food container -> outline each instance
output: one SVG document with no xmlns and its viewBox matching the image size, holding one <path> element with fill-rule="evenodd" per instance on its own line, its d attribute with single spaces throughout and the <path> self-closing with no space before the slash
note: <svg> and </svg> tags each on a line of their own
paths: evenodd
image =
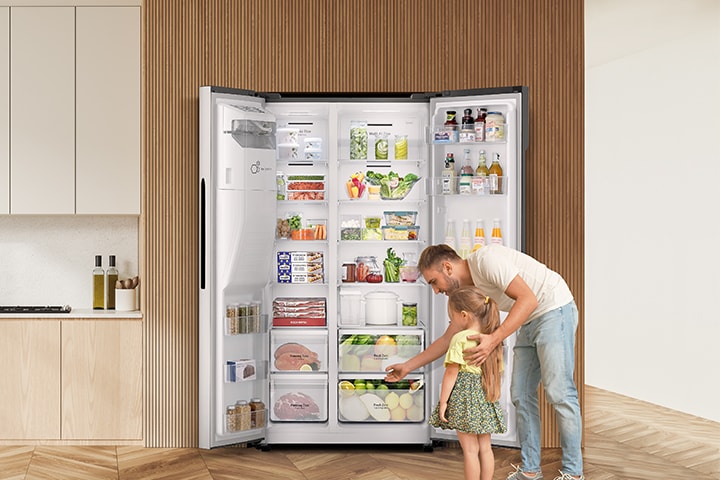
<svg viewBox="0 0 720 480">
<path fill-rule="evenodd" d="M 489 142 L 494 141 L 503 141 L 505 138 L 505 119 L 501 112 L 488 112 L 485 121 L 485 141 Z"/>
<path fill-rule="evenodd" d="M 377 200 L 381 200 L 380 193 L 380 186 L 378 185 L 369 185 L 367 186 L 368 196 L 368 200 L 374 201 Z"/>
<path fill-rule="evenodd" d="M 341 215 L 340 230 L 340 240 L 361 240 L 362 217 L 359 215 Z"/>
<path fill-rule="evenodd" d="M 417 303 L 406 302 L 402 304 L 402 326 L 417 326 Z"/>
<path fill-rule="evenodd" d="M 337 389 L 338 401 L 338 420 L 343 423 L 350 422 L 374 423 L 378 422 L 387 423 L 420 423 L 425 421 L 425 393 L 421 376 L 410 376 L 398 382 L 384 382 L 382 378 L 347 377 L 339 380 Z"/>
<path fill-rule="evenodd" d="M 380 228 L 381 224 L 381 217 L 377 216 L 365 216 L 364 219 L 365 228 L 372 229 L 376 229 Z"/>
<path fill-rule="evenodd" d="M 317 151 L 313 150 L 311 151 L 307 150 L 304 152 L 304 156 L 306 160 L 310 160 L 314 161 L 319 160 L 322 158 L 322 152 L 318 150 Z"/>
<path fill-rule="evenodd" d="M 318 137 L 306 137 L 304 140 L 305 151 L 318 151 L 318 152 L 322 150 L 322 139 Z"/>
<path fill-rule="evenodd" d="M 378 264 L 376 256 L 360 256 L 356 258 L 356 278 L 358 282 L 377 283 L 381 283 L 383 278 L 382 274 L 382 270 Z"/>
<path fill-rule="evenodd" d="M 367 121 L 350 121 L 350 160 L 367 160 L 368 145 Z"/>
<path fill-rule="evenodd" d="M 408 135 L 404 134 L 395 135 L 394 148 L 395 160 L 408 159 Z"/>
<path fill-rule="evenodd" d="M 374 291 L 367 293 L 364 297 L 363 302 L 365 306 L 365 321 L 366 325 L 397 325 L 401 310 L 401 303 L 397 294 L 387 291 Z"/>
<path fill-rule="evenodd" d="M 418 265 L 403 265 L 399 269 L 400 278 L 401 282 L 406 282 L 411 283 L 416 282 L 420 275 L 420 271 Z"/>
<path fill-rule="evenodd" d="M 386 226 L 414 226 L 416 222 L 417 215 L 417 211 L 384 211 L 383 213 Z"/>
<path fill-rule="evenodd" d="M 379 228 L 363 228 L 361 232 L 361 236 L 362 240 L 382 240 L 382 230 Z"/>
<path fill-rule="evenodd" d="M 339 293 L 340 299 L 340 324 L 343 326 L 359 326 L 363 324 L 363 320 L 362 316 L 361 307 L 362 293 L 358 290 L 342 288 Z"/>
<path fill-rule="evenodd" d="M 284 160 L 295 160 L 299 158 L 299 146 L 296 144 L 277 144 L 279 159 Z"/>
<path fill-rule="evenodd" d="M 375 140 L 375 159 L 380 160 L 387 160 L 388 158 L 389 147 L 388 138 L 388 134 L 384 132 L 379 132 Z"/>
<path fill-rule="evenodd" d="M 289 144 L 297 146 L 298 144 L 299 128 L 284 127 L 282 128 L 278 128 L 277 131 L 278 144 Z"/>
<path fill-rule="evenodd" d="M 309 373 L 305 375 L 299 375 L 295 373 L 277 373 L 272 375 L 270 382 L 270 419 L 275 422 L 326 422 L 328 417 L 328 375 L 323 373 Z"/>
<path fill-rule="evenodd" d="M 270 361 L 270 367 L 272 372 L 285 371 L 308 372 L 328 371 L 328 338 L 326 330 L 288 329 L 272 329 L 270 343 L 271 356 Z"/>
<path fill-rule="evenodd" d="M 340 372 L 371 372 L 378 373 L 385 372 L 385 368 L 390 365 L 404 362 L 418 354 L 423 350 L 423 329 L 399 329 L 394 327 L 385 329 L 376 328 L 371 331 L 365 330 L 354 330 L 344 329 L 338 339 L 338 367 Z"/>
<path fill-rule="evenodd" d="M 383 239 L 386 240 L 396 241 L 411 240 L 418 240 L 419 226 L 383 226 L 382 229 Z"/>
</svg>

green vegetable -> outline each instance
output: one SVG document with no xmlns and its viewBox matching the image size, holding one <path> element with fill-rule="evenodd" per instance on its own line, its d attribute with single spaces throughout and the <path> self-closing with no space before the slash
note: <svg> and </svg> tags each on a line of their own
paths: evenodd
<svg viewBox="0 0 720 480">
<path fill-rule="evenodd" d="M 293 215 L 288 219 L 289 221 L 289 226 L 291 230 L 298 230 L 302 228 L 302 220 L 300 215 Z"/>
<path fill-rule="evenodd" d="M 392 247 L 387 249 L 387 255 L 384 260 L 385 274 L 385 281 L 391 283 L 395 283 L 399 282 L 400 278 L 399 273 L 399 268 L 404 264 L 404 260 L 396 255 Z"/>
<path fill-rule="evenodd" d="M 366 181 L 371 184 L 380 186 L 380 197 L 386 199 L 402 199 L 408 194 L 414 185 L 420 178 L 416 175 L 412 173 L 408 173 L 403 177 L 399 177 L 398 173 L 391 171 L 386 175 L 372 171 L 367 171 L 365 175 Z"/>
<path fill-rule="evenodd" d="M 288 181 L 310 181 L 308 180 L 322 181 L 325 179 L 325 175 L 289 175 L 287 178 Z"/>
</svg>

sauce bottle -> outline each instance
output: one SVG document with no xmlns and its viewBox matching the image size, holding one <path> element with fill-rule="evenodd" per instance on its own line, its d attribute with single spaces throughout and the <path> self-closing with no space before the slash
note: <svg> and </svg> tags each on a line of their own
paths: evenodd
<svg viewBox="0 0 720 480">
<path fill-rule="evenodd" d="M 473 169 L 471 165 L 470 153 L 470 149 L 464 149 L 464 156 L 463 165 L 460 172 L 459 191 L 460 194 L 470 194 L 472 187 Z"/>
<path fill-rule="evenodd" d="M 458 126 L 456 118 L 456 111 L 452 110 L 448 110 L 446 113 L 446 120 L 444 124 L 444 129 L 448 132 L 450 137 L 450 141 L 458 142 Z"/>
<path fill-rule="evenodd" d="M 491 165 L 489 169 L 490 183 L 490 194 L 501 194 L 503 191 L 502 184 L 503 170 L 499 163 L 500 155 L 496 151 L 493 155 L 493 160 Z"/>
<path fill-rule="evenodd" d="M 477 117 L 474 124 L 475 132 L 475 142 L 481 142 L 485 141 L 485 121 L 487 114 L 487 108 L 479 108 Z"/>
<path fill-rule="evenodd" d="M 472 115 L 472 110 L 468 108 L 464 110 L 464 115 L 461 120 L 461 128 L 460 132 L 459 137 L 460 142 L 475 142 L 475 132 L 474 119 Z"/>
<path fill-rule="evenodd" d="M 454 164 L 454 156 L 452 153 L 448 153 L 446 156 L 444 168 L 441 174 L 442 190 L 442 194 L 456 194 L 456 188 Z"/>
</svg>

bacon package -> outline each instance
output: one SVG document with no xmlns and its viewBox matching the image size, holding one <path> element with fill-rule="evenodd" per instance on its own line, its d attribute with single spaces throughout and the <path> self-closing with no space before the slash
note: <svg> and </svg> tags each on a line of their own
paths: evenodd
<svg viewBox="0 0 720 480">
<path fill-rule="evenodd" d="M 326 326 L 326 299 L 322 297 L 278 297 L 273 302 L 273 326 Z"/>
</svg>

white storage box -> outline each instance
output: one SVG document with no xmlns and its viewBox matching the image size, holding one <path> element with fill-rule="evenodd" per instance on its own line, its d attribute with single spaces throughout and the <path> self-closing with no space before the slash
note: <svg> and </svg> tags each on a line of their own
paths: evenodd
<svg viewBox="0 0 720 480">
<path fill-rule="evenodd" d="M 270 391 L 270 419 L 274 422 L 326 422 L 328 417 L 328 379 L 327 374 L 310 374 L 306 376 L 300 376 L 296 374 L 275 374 L 271 376 Z"/>
<path fill-rule="evenodd" d="M 290 330 L 275 329 L 271 330 L 271 368 L 272 372 L 283 371 L 308 372 L 327 371 L 328 361 L 328 337 L 327 330 L 302 330 L 294 329 Z"/>
</svg>

